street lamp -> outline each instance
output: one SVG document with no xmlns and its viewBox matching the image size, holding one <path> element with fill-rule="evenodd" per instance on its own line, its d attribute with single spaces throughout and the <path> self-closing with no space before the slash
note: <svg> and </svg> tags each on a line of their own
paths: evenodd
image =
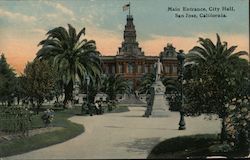
<svg viewBox="0 0 250 160">
<path fill-rule="evenodd" d="M 180 50 L 178 54 L 177 52 L 177 58 L 179 63 L 178 78 L 179 81 L 181 85 L 181 90 L 180 88 L 181 96 L 181 101 L 180 116 L 179 126 L 179 130 L 184 130 L 186 129 L 185 124 L 184 115 L 183 104 L 184 106 L 183 90 L 183 73 L 184 67 L 185 53 L 184 55 L 183 50 Z"/>
<path fill-rule="evenodd" d="M 89 101 L 88 91 L 88 87 L 90 82 L 90 78 L 87 74 L 86 78 L 87 86 L 86 99 L 87 97 L 87 107 L 89 110 L 91 117 L 92 115 L 92 114 L 90 110 Z"/>
</svg>

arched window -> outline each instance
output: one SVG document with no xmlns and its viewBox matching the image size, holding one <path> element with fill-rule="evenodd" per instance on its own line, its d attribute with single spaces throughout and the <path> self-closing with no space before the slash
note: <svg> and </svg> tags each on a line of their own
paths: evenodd
<svg viewBox="0 0 250 160">
<path fill-rule="evenodd" d="M 169 66 L 165 66 L 164 70 L 165 68 L 165 73 L 170 73 L 170 67 Z"/>
<path fill-rule="evenodd" d="M 115 74 L 115 66 L 113 64 L 112 69 L 112 74 Z"/>
<path fill-rule="evenodd" d="M 109 71 L 109 67 L 107 65 L 105 68 L 105 71 L 108 75 Z"/>
<path fill-rule="evenodd" d="M 148 73 L 148 66 L 145 65 L 144 68 L 144 73 Z"/>
<path fill-rule="evenodd" d="M 154 71 L 154 64 L 151 64 L 150 67 L 151 73 L 155 72 Z"/>
<path fill-rule="evenodd" d="M 118 66 L 118 73 L 123 73 L 123 67 L 120 63 Z"/>
<path fill-rule="evenodd" d="M 177 66 L 173 65 L 172 68 L 173 73 L 177 73 Z"/>
<path fill-rule="evenodd" d="M 134 67 L 132 63 L 129 63 L 128 66 L 128 73 L 133 73 Z"/>
<path fill-rule="evenodd" d="M 142 65 L 138 65 L 138 73 L 142 73 Z"/>
</svg>

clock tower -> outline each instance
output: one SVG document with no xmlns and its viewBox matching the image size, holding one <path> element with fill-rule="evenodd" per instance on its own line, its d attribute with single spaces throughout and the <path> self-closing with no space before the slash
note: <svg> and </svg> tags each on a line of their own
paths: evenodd
<svg viewBox="0 0 250 160">
<path fill-rule="evenodd" d="M 139 48 L 139 44 L 136 40 L 136 32 L 135 27 L 133 23 L 133 16 L 131 15 L 127 15 L 127 22 L 125 26 L 124 34 L 123 39 L 124 37 L 124 41 L 122 42 L 122 46 L 119 48 L 118 55 L 131 56 L 131 55 L 136 56 L 144 56 L 144 52 L 142 52 L 140 46 Z"/>
</svg>

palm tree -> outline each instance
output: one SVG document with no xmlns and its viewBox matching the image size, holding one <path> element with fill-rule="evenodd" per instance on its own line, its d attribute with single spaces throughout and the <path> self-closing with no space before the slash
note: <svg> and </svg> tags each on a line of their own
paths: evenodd
<svg viewBox="0 0 250 160">
<path fill-rule="evenodd" d="M 200 43 L 202 47 L 196 46 L 192 49 L 190 51 L 188 55 L 187 53 L 186 61 L 189 62 L 193 62 L 189 64 L 196 64 L 196 65 L 205 63 L 214 62 L 226 62 L 224 61 L 230 62 L 228 61 L 233 62 L 238 60 L 240 56 L 244 55 L 248 55 L 248 53 L 244 51 L 240 51 L 236 53 L 234 53 L 234 52 L 237 47 L 238 46 L 232 46 L 228 48 L 227 43 L 228 42 L 225 42 L 221 43 L 220 37 L 217 33 L 217 44 L 214 44 L 210 39 L 206 38 L 206 39 L 201 38 L 200 37 L 198 42 Z"/>
<path fill-rule="evenodd" d="M 104 76 L 103 79 L 101 91 L 105 93 L 109 96 L 109 100 L 115 100 L 117 94 L 120 94 L 129 93 L 130 89 L 130 87 L 128 81 L 124 79 L 121 75 L 110 75 L 108 76 Z"/>
<path fill-rule="evenodd" d="M 51 30 L 47 32 L 47 38 L 39 43 L 42 47 L 37 53 L 36 59 L 48 59 L 55 67 L 60 76 L 61 80 L 63 81 L 65 97 L 64 102 L 64 107 L 69 100 L 70 102 L 73 98 L 73 86 L 76 80 L 80 80 L 80 82 L 84 82 L 86 75 L 90 76 L 91 81 L 95 82 L 96 80 L 100 79 L 101 70 L 100 63 L 99 53 L 96 49 L 95 41 L 91 40 L 81 39 L 81 35 L 85 35 L 85 28 L 81 29 L 81 30 L 77 35 L 75 29 L 68 23 L 68 31 L 62 27 L 58 27 Z"/>
<path fill-rule="evenodd" d="M 141 79 L 141 83 L 139 87 L 139 89 L 140 93 L 144 93 L 147 94 L 149 92 L 150 88 L 155 81 L 155 73 L 147 73 L 149 74 L 145 74 Z M 176 79 L 171 78 L 164 76 L 163 77 L 162 75 L 161 80 L 166 88 L 166 93 L 169 92 L 167 93 L 174 91 L 178 91 L 178 84 Z"/>
<path fill-rule="evenodd" d="M 163 76 L 162 78 L 162 82 L 166 88 L 166 93 L 179 92 L 180 92 L 180 84 L 179 84 L 177 79 L 170 77 Z"/>
<path fill-rule="evenodd" d="M 238 65 L 243 63 L 239 62 L 243 60 L 240 57 L 240 56 L 249 54 L 244 51 L 234 52 L 237 46 L 233 46 L 229 47 L 226 42 L 221 43 L 220 37 L 217 33 L 217 43 L 215 44 L 209 39 L 199 38 L 199 42 L 202 47 L 196 46 L 187 54 L 186 58 L 186 62 L 189 63 L 185 68 L 192 74 L 188 74 L 187 83 L 184 87 L 184 89 L 186 85 L 185 93 L 186 92 L 185 96 L 189 98 L 188 102 L 191 108 L 194 113 L 214 113 L 218 114 L 221 119 L 222 117 L 222 122 L 221 141 L 224 141 L 225 133 L 225 118 L 227 114 L 225 104 L 229 103 L 233 98 L 239 96 L 236 91 L 238 87 L 237 85 L 233 85 L 233 83 L 237 82 L 237 72 L 241 72 Z"/>
<path fill-rule="evenodd" d="M 181 106 L 181 98 L 180 93 L 181 89 L 180 87 L 181 87 L 180 83 L 177 79 L 170 77 L 165 77 L 167 76 L 163 77 L 162 76 L 162 81 L 163 83 L 166 88 L 166 89 L 165 93 L 169 102 L 170 108 L 170 110 L 175 111 L 179 111 Z"/>
<path fill-rule="evenodd" d="M 153 72 L 154 73 L 149 73 L 144 75 L 141 79 L 141 82 L 139 88 L 139 92 L 142 93 L 149 94 L 150 89 L 152 85 L 155 81 L 155 73 Z"/>
</svg>

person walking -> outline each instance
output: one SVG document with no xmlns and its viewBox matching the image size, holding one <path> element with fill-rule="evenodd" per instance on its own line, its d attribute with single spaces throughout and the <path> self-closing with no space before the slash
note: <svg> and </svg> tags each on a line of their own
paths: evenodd
<svg viewBox="0 0 250 160">
<path fill-rule="evenodd" d="M 99 101 L 95 101 L 95 108 L 97 116 L 99 113 L 100 108 L 99 107 Z"/>
</svg>

